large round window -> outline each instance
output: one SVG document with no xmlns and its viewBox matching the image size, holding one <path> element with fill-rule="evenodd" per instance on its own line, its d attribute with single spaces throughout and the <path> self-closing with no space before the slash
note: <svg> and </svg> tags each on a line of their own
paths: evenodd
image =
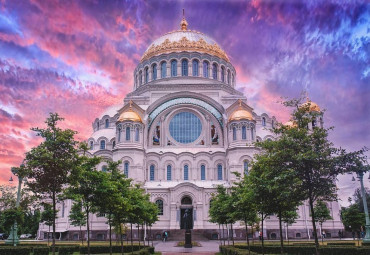
<svg viewBox="0 0 370 255">
<path fill-rule="evenodd" d="M 202 129 L 202 125 L 200 120 L 197 116 L 192 113 L 188 112 L 183 112 L 176 114 L 171 120 L 169 126 L 169 130 L 171 135 L 177 142 L 182 143 L 189 143 L 193 142 L 200 136 Z"/>
</svg>

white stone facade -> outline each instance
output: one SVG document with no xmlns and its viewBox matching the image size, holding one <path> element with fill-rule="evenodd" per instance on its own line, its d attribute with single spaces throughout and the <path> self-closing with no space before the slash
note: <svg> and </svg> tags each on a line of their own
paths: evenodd
<svg viewBox="0 0 370 255">
<path fill-rule="evenodd" d="M 201 232 L 207 238 L 217 237 L 218 226 L 209 222 L 208 212 L 211 195 L 219 184 L 229 187 L 236 179 L 232 172 L 236 171 L 242 174 L 248 170 L 248 163 L 259 150 L 253 144 L 257 141 L 275 138 L 269 130 L 276 122 L 275 118 L 265 113 L 257 114 L 242 93 L 234 89 L 236 73 L 235 68 L 224 58 L 205 52 L 192 51 L 191 47 L 185 46 L 183 51 L 165 52 L 151 57 L 139 63 L 134 73 L 135 80 L 134 91 L 126 96 L 122 105 L 114 106 L 110 108 L 92 123 L 93 133 L 87 142 L 91 146 L 90 153 L 106 160 L 99 164 L 98 169 L 104 170 L 107 160 L 122 161 L 121 169 L 137 183 L 141 183 L 153 202 L 161 200 L 163 204 L 163 215 L 159 215 L 159 221 L 152 227 L 154 236 L 165 230 L 174 232 L 181 228 L 181 218 L 184 208 L 193 209 L 193 229 Z M 61 239 L 78 239 L 79 228 L 70 225 L 68 218 L 71 200 L 58 205 L 57 233 Z M 298 208 L 300 217 L 294 225 L 289 227 L 289 238 L 306 238 L 312 234 L 308 205 L 304 204 Z M 338 202 L 330 202 L 329 206 L 333 219 L 324 223 L 324 231 L 334 237 L 338 235 L 338 231 L 344 229 L 340 219 Z M 107 239 L 108 228 L 105 217 L 92 216 L 91 227 L 93 231 L 92 239 Z M 176 31 L 165 35 L 169 41 L 185 37 L 190 41 L 199 40 L 210 41 L 209 37 L 197 32 L 196 37 L 191 37 L 192 31 Z M 266 231 L 265 236 L 269 238 L 278 238 L 278 221 L 274 216 L 265 221 Z M 235 225 L 235 238 L 245 238 L 244 226 Z M 45 238 L 48 227 L 40 223 L 39 238 Z"/>
</svg>

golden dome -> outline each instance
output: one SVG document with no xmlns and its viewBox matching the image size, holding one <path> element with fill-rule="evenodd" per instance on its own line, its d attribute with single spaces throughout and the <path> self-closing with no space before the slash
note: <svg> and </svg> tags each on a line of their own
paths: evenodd
<svg viewBox="0 0 370 255">
<path fill-rule="evenodd" d="M 309 107 L 309 112 L 320 112 L 321 110 L 319 106 L 315 103 L 309 100 L 309 101 L 306 102 L 301 105 L 301 107 Z"/>
<path fill-rule="evenodd" d="M 297 124 L 296 123 L 292 121 L 287 121 L 289 122 L 284 123 L 284 126 L 289 127 L 297 127 Z"/>
<path fill-rule="evenodd" d="M 241 103 L 241 101 L 239 101 L 239 106 L 238 110 L 237 110 L 233 113 L 229 119 L 229 121 L 248 120 L 253 120 L 253 115 L 248 111 L 242 108 Z"/>
<path fill-rule="evenodd" d="M 138 122 L 142 122 L 141 118 L 137 113 L 133 111 L 131 105 L 131 101 L 130 103 L 130 108 L 122 113 L 121 114 L 118 120 L 119 121 L 129 121 Z"/>
</svg>

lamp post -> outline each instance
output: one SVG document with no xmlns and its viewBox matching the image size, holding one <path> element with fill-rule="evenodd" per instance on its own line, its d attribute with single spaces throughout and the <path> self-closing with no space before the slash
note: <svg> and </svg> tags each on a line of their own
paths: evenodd
<svg viewBox="0 0 370 255">
<path fill-rule="evenodd" d="M 363 201 L 365 216 L 365 220 L 366 220 L 365 224 L 365 228 L 366 234 L 362 241 L 365 243 L 370 243 L 370 223 L 368 209 L 366 195 L 364 186 L 363 181 L 363 177 L 365 172 L 360 170 L 360 171 L 357 172 L 357 175 L 360 181 L 361 189 L 361 194 Z"/>
<path fill-rule="evenodd" d="M 24 165 L 22 164 L 19 168 L 17 167 L 13 167 L 11 168 L 11 172 L 16 176 L 18 177 L 18 187 L 16 204 L 16 208 L 18 208 L 20 204 L 21 194 L 21 187 L 24 176 Z M 15 246 L 19 243 L 19 239 L 17 233 L 17 222 L 14 222 L 14 224 L 11 230 L 8 239 L 4 242 L 7 244 L 12 244 Z M 12 182 L 13 180 L 12 176 L 9 181 Z"/>
</svg>

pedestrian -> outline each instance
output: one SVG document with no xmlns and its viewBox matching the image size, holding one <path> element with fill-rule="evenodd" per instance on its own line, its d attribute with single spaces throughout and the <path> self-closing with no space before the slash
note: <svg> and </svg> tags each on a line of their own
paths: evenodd
<svg viewBox="0 0 370 255">
<path fill-rule="evenodd" d="M 259 231 L 259 240 L 262 240 L 262 231 Z"/>
<path fill-rule="evenodd" d="M 168 235 L 167 231 L 165 231 L 165 243 L 167 241 Z"/>
<path fill-rule="evenodd" d="M 166 238 L 165 233 L 166 232 L 163 232 L 162 237 L 163 242 L 165 242 L 165 236 Z"/>
</svg>

